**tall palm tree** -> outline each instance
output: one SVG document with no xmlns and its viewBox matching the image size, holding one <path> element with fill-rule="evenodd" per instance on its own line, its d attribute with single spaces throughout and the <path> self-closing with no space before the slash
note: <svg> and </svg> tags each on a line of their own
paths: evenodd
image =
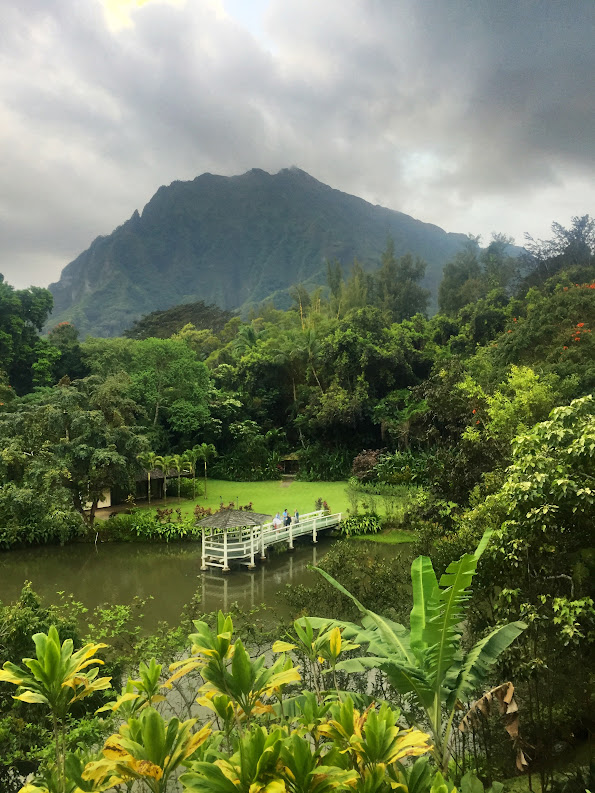
<svg viewBox="0 0 595 793">
<path fill-rule="evenodd" d="M 236 337 L 233 341 L 231 346 L 235 354 L 240 357 L 248 352 L 255 347 L 258 341 L 263 335 L 263 331 L 258 331 L 253 322 L 251 323 L 241 325 L 238 329 Z"/>
<path fill-rule="evenodd" d="M 198 455 L 198 459 L 204 461 L 204 471 L 205 489 L 204 496 L 207 497 L 207 462 L 209 458 L 217 456 L 216 450 L 213 444 L 203 443 L 194 447 L 193 451 L 196 451 Z"/>
<path fill-rule="evenodd" d="M 196 447 L 190 450 L 186 450 L 182 456 L 185 465 L 192 474 L 193 486 L 193 499 L 196 499 L 196 466 L 197 462 L 201 457 Z"/>
<path fill-rule="evenodd" d="M 172 462 L 171 469 L 176 470 L 177 478 L 177 489 L 178 501 L 180 501 L 181 478 L 181 474 L 184 468 L 185 461 L 182 455 L 175 454 L 170 457 Z"/>
<path fill-rule="evenodd" d="M 151 471 L 156 468 L 156 461 L 158 457 L 156 453 L 151 451 L 152 452 L 147 452 L 137 455 L 137 459 L 142 467 L 144 468 L 147 474 L 148 488 L 148 503 L 151 504 Z"/>
<path fill-rule="evenodd" d="M 174 456 L 170 455 L 165 455 L 161 456 L 158 456 L 155 461 L 155 467 L 162 471 L 164 479 L 164 500 L 167 504 L 167 474 L 174 466 L 175 461 Z"/>
</svg>

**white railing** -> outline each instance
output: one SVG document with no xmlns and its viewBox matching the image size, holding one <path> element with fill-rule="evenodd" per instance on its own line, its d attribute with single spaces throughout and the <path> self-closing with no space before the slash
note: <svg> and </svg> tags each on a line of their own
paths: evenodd
<svg viewBox="0 0 595 793">
<path fill-rule="evenodd" d="M 287 541 L 290 550 L 293 550 L 293 540 L 298 537 L 311 534 L 313 542 L 317 542 L 317 532 L 338 525 L 341 519 L 342 513 L 327 515 L 321 510 L 300 516 L 298 523 L 293 522 L 289 525 L 275 528 L 272 522 L 257 526 L 225 531 L 218 531 L 207 535 L 203 530 L 202 537 L 202 569 L 206 570 L 208 566 L 219 567 L 225 571 L 229 570 L 229 561 L 242 561 L 250 567 L 254 567 L 257 554 L 262 559 L 266 559 L 266 547 Z"/>
</svg>

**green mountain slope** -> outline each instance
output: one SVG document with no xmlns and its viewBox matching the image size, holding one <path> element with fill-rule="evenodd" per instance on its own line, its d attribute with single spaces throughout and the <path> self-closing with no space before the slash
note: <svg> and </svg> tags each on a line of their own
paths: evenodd
<svg viewBox="0 0 595 793">
<path fill-rule="evenodd" d="M 49 286 L 55 301 L 52 323 L 67 320 L 73 322 L 84 335 L 117 336 L 137 318 L 155 310 L 200 300 L 228 309 L 242 308 L 273 295 L 278 308 L 289 304 L 288 288 L 299 281 L 314 286 L 325 282 L 325 259 L 339 259 L 348 270 L 355 256 L 369 268 L 376 266 L 389 236 L 393 238 L 397 256 L 410 252 L 428 261 L 425 283 L 435 296 L 444 263 L 459 249 L 467 237 L 449 232 L 328 187 L 297 168 L 289 168 L 274 175 L 255 169 L 235 178 L 204 174 L 189 182 L 175 182 L 158 190 L 141 214 L 137 212 L 110 235 L 97 238 L 88 249 L 65 267 L 58 282 Z"/>
</svg>

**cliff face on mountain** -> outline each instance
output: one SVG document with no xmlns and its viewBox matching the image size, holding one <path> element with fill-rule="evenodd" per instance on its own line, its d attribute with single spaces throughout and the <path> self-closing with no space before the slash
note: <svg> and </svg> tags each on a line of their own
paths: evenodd
<svg viewBox="0 0 595 793">
<path fill-rule="evenodd" d="M 270 297 L 282 308 L 289 304 L 288 287 L 299 282 L 309 286 L 325 283 L 325 259 L 338 259 L 347 271 L 356 256 L 368 269 L 376 266 L 390 236 L 394 241 L 397 256 L 410 252 L 428 262 L 425 283 L 435 296 L 443 266 L 465 242 L 465 235 L 448 233 L 436 226 L 335 190 L 294 167 L 272 175 L 257 168 L 235 178 L 204 174 L 189 182 L 177 182 L 159 188 L 146 206 L 108 236 L 98 237 L 91 246 L 63 269 L 59 282 L 49 285 L 54 297 L 53 324 L 66 320 L 73 322 L 84 335 L 117 336 L 137 318 L 154 310 L 199 300 L 228 309 L 241 309 Z"/>
</svg>

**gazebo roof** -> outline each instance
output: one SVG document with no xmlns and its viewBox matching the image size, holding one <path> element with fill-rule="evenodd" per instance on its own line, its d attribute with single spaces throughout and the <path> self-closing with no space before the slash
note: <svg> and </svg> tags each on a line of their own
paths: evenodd
<svg viewBox="0 0 595 793">
<path fill-rule="evenodd" d="M 197 527 L 209 527 L 223 529 L 230 529 L 249 526 L 257 526 L 268 522 L 272 519 L 271 515 L 240 510 L 225 509 L 206 517 L 197 522 Z"/>
</svg>

